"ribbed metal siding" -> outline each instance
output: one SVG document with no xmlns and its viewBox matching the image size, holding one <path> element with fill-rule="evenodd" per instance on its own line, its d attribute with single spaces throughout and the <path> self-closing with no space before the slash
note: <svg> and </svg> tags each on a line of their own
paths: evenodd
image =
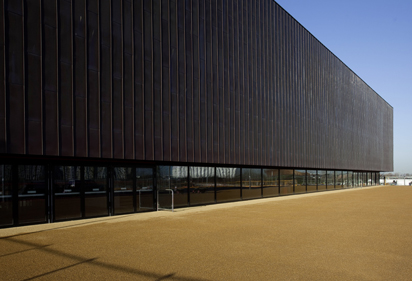
<svg viewBox="0 0 412 281">
<path fill-rule="evenodd" d="M 81 156 L 127 159 L 277 166 L 328 169 L 354 169 L 388 171 L 393 169 L 393 109 L 367 85 L 276 3 L 268 0 L 248 1 L 180 1 L 176 0 L 112 1 L 85 0 L 73 1 L 28 0 L 24 1 L 3 0 L 0 8 L 2 77 L 0 104 L 0 152 L 14 154 Z"/>
</svg>

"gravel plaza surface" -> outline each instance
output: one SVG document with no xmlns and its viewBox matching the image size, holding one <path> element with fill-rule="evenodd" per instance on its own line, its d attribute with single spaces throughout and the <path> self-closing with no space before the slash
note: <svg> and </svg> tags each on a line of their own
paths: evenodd
<svg viewBox="0 0 412 281">
<path fill-rule="evenodd" d="M 412 280 L 412 186 L 380 186 L 363 188 L 340 190 L 178 209 L 174 212 L 164 211 L 12 228 L 0 229 L 0 280 L 233 280 Z"/>
</svg>

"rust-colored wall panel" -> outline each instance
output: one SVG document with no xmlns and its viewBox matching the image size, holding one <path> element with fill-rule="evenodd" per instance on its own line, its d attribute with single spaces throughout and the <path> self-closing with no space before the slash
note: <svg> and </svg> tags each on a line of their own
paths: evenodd
<svg viewBox="0 0 412 281">
<path fill-rule="evenodd" d="M 159 161 L 163 160 L 163 156 L 162 123 L 162 87 L 162 58 L 161 31 L 161 10 L 160 8 L 161 4 L 160 0 L 155 0 L 157 1 L 152 1 L 152 32 L 153 44 L 152 48 L 153 52 L 152 56 L 153 60 L 153 75 L 152 77 L 153 89 L 152 93 L 153 97 L 153 109 L 154 143 L 154 159 Z"/>
<path fill-rule="evenodd" d="M 84 156 L 146 160 L 288 167 L 320 169 L 390 171 L 393 167 L 393 109 L 346 66 L 274 1 L 210 1 L 142 0 L 106 1 L 92 0 L 74 1 L 27 0 L 23 14 L 22 1 L 8 1 L 7 11 L 1 12 L 5 30 L 2 38 L 5 42 L 3 71 L 5 95 L 0 97 L 0 108 L 6 108 L 0 116 L 0 153 L 3 139 L 7 135 L 7 153 Z"/>
<path fill-rule="evenodd" d="M 26 101 L 26 119 L 27 129 L 26 152 L 29 154 L 42 154 L 42 118 L 42 75 L 42 69 L 40 51 L 41 40 L 40 29 L 40 7 L 38 1 L 27 1 L 27 8 L 36 12 L 27 14 L 27 18 L 25 20 L 25 30 L 28 34 L 26 42 L 26 75 L 25 79 Z"/>
<path fill-rule="evenodd" d="M 57 91 L 45 91 L 44 94 L 44 105 L 45 103 L 43 120 L 44 124 L 44 139 L 43 144 L 44 150 L 44 154 L 56 156 L 59 155 L 59 150 L 58 117 L 58 106 Z"/>
<path fill-rule="evenodd" d="M 23 18 L 21 8 L 21 4 L 19 1 L 15 1 L 7 7 L 8 9 L 5 13 L 6 26 L 8 26 L 5 36 L 7 47 L 6 55 L 8 60 L 6 67 L 6 105 L 8 108 L 6 119 L 7 141 L 7 152 L 23 154 L 25 153 L 25 107 L 25 100 L 23 87 L 24 79 L 24 68 L 23 29 Z"/>
<path fill-rule="evenodd" d="M 116 158 L 121 159 L 124 157 L 123 129 L 123 103 L 122 86 L 122 82 L 120 78 L 113 78 L 113 118 L 113 157 Z"/>
<path fill-rule="evenodd" d="M 7 128 L 8 138 L 7 143 L 8 147 L 7 149 L 8 153 L 17 154 L 25 154 L 25 136 L 24 103 L 24 94 L 22 85 L 18 85 L 9 83 L 8 86 L 8 101 L 6 105 L 9 109 L 7 117 Z"/>
<path fill-rule="evenodd" d="M 0 25 L 0 83 L 0 153 L 7 153 L 6 138 L 6 110 L 7 112 L 6 103 L 6 92 L 5 73 L 6 75 L 5 68 L 6 63 L 5 44 L 5 27 L 4 23 L 5 17 L 4 1 L 0 1 L 0 18 L 1 16 Z"/>
<path fill-rule="evenodd" d="M 162 156 L 163 160 L 167 161 L 171 160 L 171 103 L 170 63 L 170 41 L 169 26 L 170 22 L 169 17 L 170 10 L 169 5 L 169 1 L 163 0 L 161 2 L 161 40 L 162 74 L 161 76 L 162 80 L 161 84 L 162 100 L 162 110 L 161 114 L 162 118 L 162 130 L 161 134 L 163 139 L 162 148 Z"/>
<path fill-rule="evenodd" d="M 133 2 L 133 35 L 134 43 L 133 41 L 134 51 L 134 121 L 134 139 L 135 159 L 144 159 L 144 83 L 144 62 L 143 17 L 143 0 Z"/>
<path fill-rule="evenodd" d="M 130 159 L 135 159 L 134 151 L 133 146 L 134 148 L 134 101 L 133 97 L 134 97 L 133 93 L 132 66 L 133 61 L 132 60 L 132 56 L 126 53 L 124 56 L 124 148 L 125 158 Z"/>
<path fill-rule="evenodd" d="M 87 105 L 86 107 L 87 101 L 84 97 L 75 97 L 75 109 L 74 113 L 75 119 L 75 155 L 79 157 L 87 157 L 87 127 L 86 123 Z"/>
<path fill-rule="evenodd" d="M 179 130 L 179 150 L 178 148 L 179 154 L 178 161 L 187 161 L 187 151 L 186 120 L 186 62 L 185 39 L 185 6 L 183 1 L 177 1 L 177 20 L 178 28 L 177 32 L 178 40 L 177 39 L 178 45 L 178 94 Z"/>
<path fill-rule="evenodd" d="M 41 64 L 40 57 L 36 55 L 28 54 L 26 58 L 27 58 L 27 74 L 31 74 L 26 76 L 26 108 L 27 138 L 27 154 L 42 154 L 42 128 L 41 124 L 42 118 L 42 106 L 43 102 L 42 98 L 41 79 Z"/>
<path fill-rule="evenodd" d="M 112 146 L 112 117 L 111 119 L 112 113 L 112 107 L 111 103 L 107 102 L 102 102 L 101 105 L 101 156 L 104 158 L 109 158 L 113 157 Z"/>
</svg>

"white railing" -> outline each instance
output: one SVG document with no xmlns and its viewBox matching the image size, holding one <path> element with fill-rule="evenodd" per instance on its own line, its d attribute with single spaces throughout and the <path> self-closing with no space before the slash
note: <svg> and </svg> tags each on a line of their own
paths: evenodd
<svg viewBox="0 0 412 281">
<path fill-rule="evenodd" d="M 173 213 L 174 211 L 174 191 L 171 189 L 164 189 L 160 191 L 169 191 L 169 195 L 171 192 L 172 197 L 171 204 L 171 209 Z M 162 210 L 170 210 L 167 208 L 163 208 L 159 206 L 160 202 L 159 204 L 159 190 L 157 190 L 157 211 Z"/>
</svg>

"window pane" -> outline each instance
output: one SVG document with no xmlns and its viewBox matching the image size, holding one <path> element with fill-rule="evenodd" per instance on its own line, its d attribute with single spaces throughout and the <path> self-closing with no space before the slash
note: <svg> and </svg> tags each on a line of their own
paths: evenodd
<svg viewBox="0 0 412 281">
<path fill-rule="evenodd" d="M 264 169 L 263 172 L 263 196 L 266 197 L 275 196 L 279 195 L 279 170 L 277 169 Z"/>
<path fill-rule="evenodd" d="M 189 187 L 190 195 L 190 204 L 195 205 L 211 203 L 215 203 L 215 190 L 214 192 L 215 184 L 215 167 L 190 167 L 190 183 Z"/>
<path fill-rule="evenodd" d="M 114 214 L 121 214 L 134 212 L 133 199 L 133 168 L 129 167 L 115 167 L 113 171 L 114 185 Z"/>
<path fill-rule="evenodd" d="M 154 205 L 154 201 L 153 178 L 153 168 L 136 168 L 136 193 L 137 211 L 153 210 L 155 206 Z"/>
<path fill-rule="evenodd" d="M 280 194 L 284 195 L 287 194 L 293 194 L 293 170 L 285 170 L 281 169 L 280 172 Z"/>
<path fill-rule="evenodd" d="M 343 184 L 344 183 L 343 178 L 343 172 L 341 171 L 336 171 L 335 174 L 335 179 L 336 183 L 335 187 L 336 189 L 340 189 L 344 187 Z"/>
<path fill-rule="evenodd" d="M 80 166 L 55 166 L 54 173 L 54 221 L 80 218 L 82 217 L 81 210 L 81 183 Z"/>
<path fill-rule="evenodd" d="M 315 170 L 307 170 L 307 192 L 312 192 L 317 190 L 317 171 Z"/>
<path fill-rule="evenodd" d="M 13 219 L 12 196 L 12 182 L 11 165 L 0 165 L 0 175 L 1 183 L 0 190 L 0 226 L 13 225 Z"/>
<path fill-rule="evenodd" d="M 157 184 L 159 195 L 159 201 L 160 207 L 165 208 L 171 208 L 171 204 L 172 194 L 170 190 L 173 190 L 174 200 L 174 207 L 188 206 L 188 167 L 184 166 L 157 166 L 158 182 L 158 186 Z"/>
<path fill-rule="evenodd" d="M 353 173 L 352 171 L 348 171 L 347 178 L 347 186 L 348 188 L 352 188 L 353 186 Z"/>
<path fill-rule="evenodd" d="M 327 176 L 325 175 L 327 175 L 325 170 L 319 170 L 318 173 L 318 189 L 319 191 L 324 190 L 326 190 L 326 180 Z"/>
<path fill-rule="evenodd" d="M 240 200 L 240 176 L 241 178 L 240 172 L 240 168 L 231 168 L 217 167 L 216 170 L 216 196 L 217 202 L 224 202 L 229 201 Z"/>
<path fill-rule="evenodd" d="M 327 189 L 329 190 L 334 189 L 335 183 L 335 172 L 333 171 L 327 171 Z"/>
<path fill-rule="evenodd" d="M 305 193 L 306 191 L 306 170 L 295 170 L 295 177 L 294 175 L 295 183 L 295 193 Z"/>
<path fill-rule="evenodd" d="M 242 171 L 242 198 L 245 199 L 259 198 L 262 196 L 261 181 L 261 169 L 255 169 L 243 168 Z"/>
<path fill-rule="evenodd" d="M 84 169 L 84 185 L 83 185 L 85 196 L 85 217 L 92 217 L 103 216 L 108 215 L 108 196 L 107 167 L 93 167 L 85 166 Z"/>
<path fill-rule="evenodd" d="M 45 167 L 42 165 L 22 165 L 18 167 L 18 204 L 19 224 L 33 223 L 38 222 L 46 222 L 47 219 L 46 214 L 46 205 L 47 187 L 45 179 Z"/>
</svg>

